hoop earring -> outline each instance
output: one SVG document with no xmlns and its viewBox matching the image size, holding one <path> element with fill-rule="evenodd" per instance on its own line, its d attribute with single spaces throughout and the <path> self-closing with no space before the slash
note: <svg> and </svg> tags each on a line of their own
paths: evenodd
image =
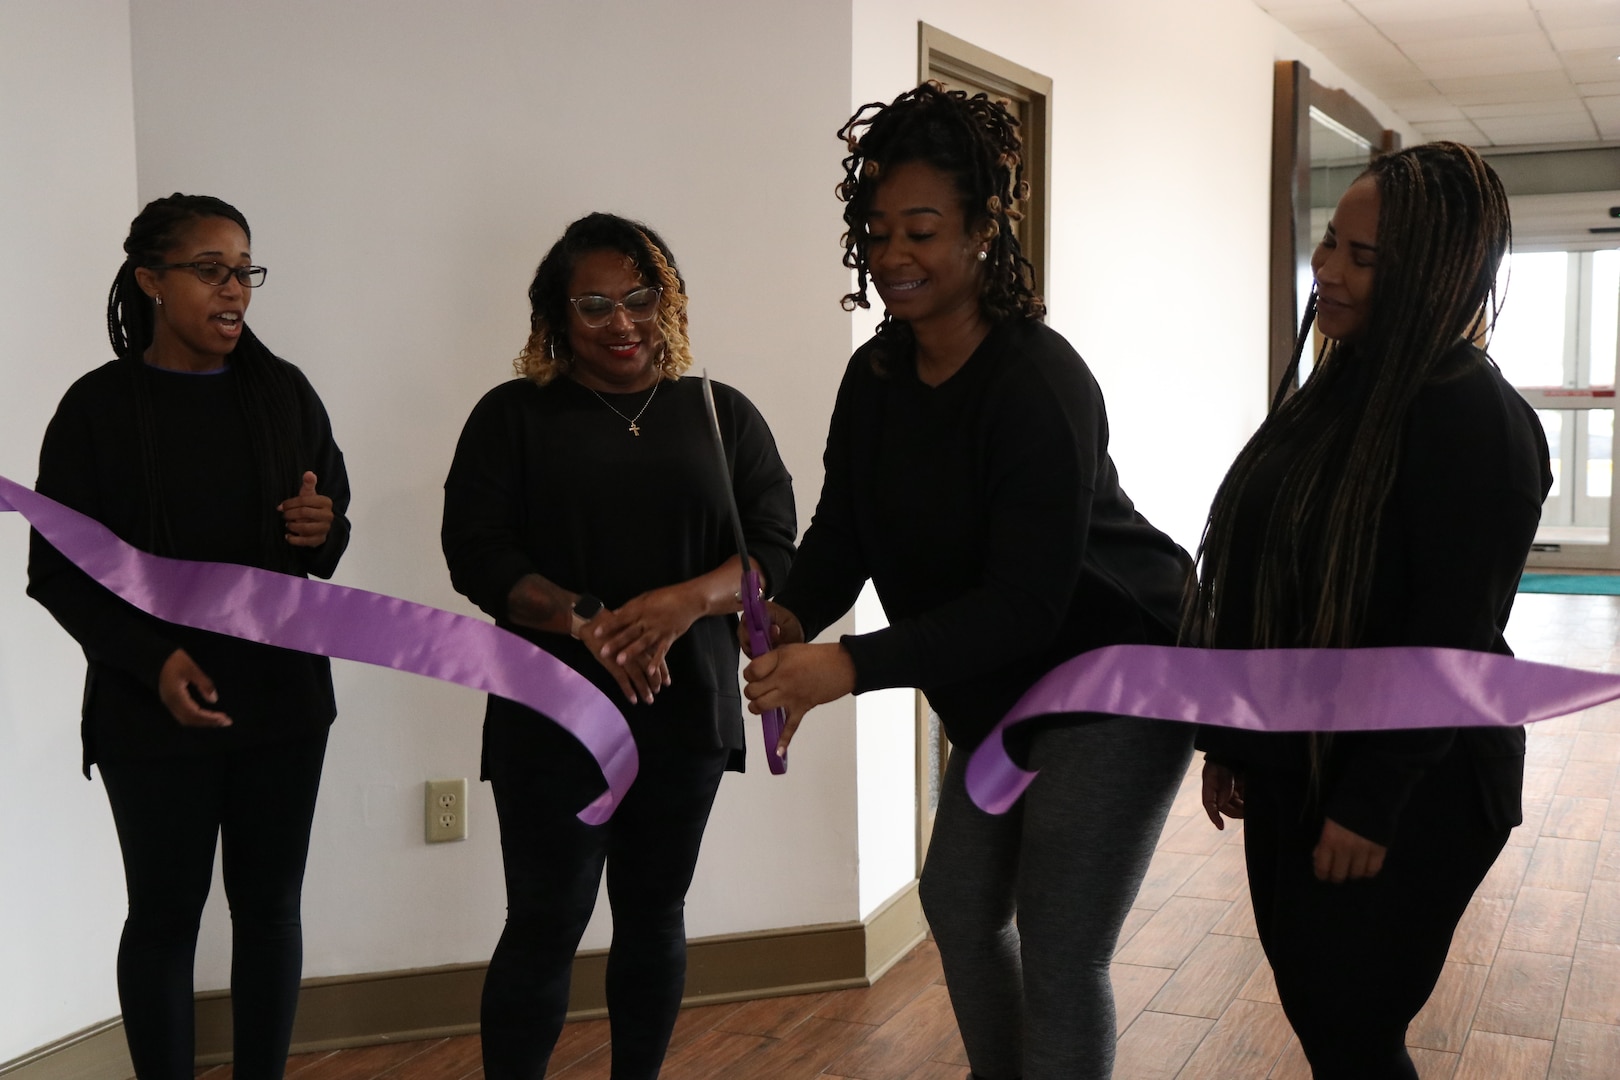
<svg viewBox="0 0 1620 1080">
<path fill-rule="evenodd" d="M 161 296 L 155 296 L 154 301 L 157 306 L 163 306 L 163 300 Z"/>
</svg>

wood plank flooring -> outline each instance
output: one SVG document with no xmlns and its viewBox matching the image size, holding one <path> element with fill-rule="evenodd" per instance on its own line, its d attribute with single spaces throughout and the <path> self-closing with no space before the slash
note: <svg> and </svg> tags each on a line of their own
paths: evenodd
<svg viewBox="0 0 1620 1080">
<path fill-rule="evenodd" d="M 1461 923 L 1440 985 L 1407 1034 L 1422 1080 L 1609 1080 L 1620 1075 L 1620 702 L 1535 726 L 1530 735 L 1524 825 L 1516 831 Z M 1240 827 L 1216 833 L 1198 808 L 1196 764 L 1183 784 L 1112 966 L 1120 1033 L 1115 1076 L 1121 1080 L 1309 1080 L 1310 1074 L 1282 1012 L 1255 934 L 1244 881 Z M 666 1080 L 783 1080 L 818 1077 L 848 1080 L 964 1080 L 968 1073 L 933 945 L 925 941 L 872 988 L 688 1009 L 682 1013 L 663 1075 Z M 1524 595 L 1518 601 L 1508 637 L 1523 658 L 1620 672 L 1620 597 Z M 300 1056 L 288 1065 L 291 1080 L 471 1080 L 482 1075 L 475 1036 Z M 548 1076 L 564 1080 L 607 1080 L 607 1023 L 599 1020 L 570 1024 L 560 1041 Z M 209 1080 L 229 1080 L 229 1065 L 197 1072 Z"/>
</svg>

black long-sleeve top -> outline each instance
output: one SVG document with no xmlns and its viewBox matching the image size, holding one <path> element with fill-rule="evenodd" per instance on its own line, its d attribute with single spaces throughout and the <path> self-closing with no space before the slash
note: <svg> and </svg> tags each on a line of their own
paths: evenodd
<svg viewBox="0 0 1620 1080">
<path fill-rule="evenodd" d="M 998 323 L 961 368 L 937 388 L 918 379 L 913 361 L 884 376 L 875 371 L 870 352 L 887 344 L 869 341 L 849 361 L 829 427 L 822 495 L 786 586 L 777 597 L 813 637 L 851 607 L 865 580 L 872 580 L 891 623 L 886 629 L 842 638 L 857 671 L 857 691 L 909 685 L 925 690 L 956 746 L 972 749 L 1036 679 L 1061 661 L 1104 644 L 1173 642 L 1189 560 L 1181 549 L 1134 510 L 1108 454 L 1108 427 L 1101 390 L 1068 341 L 1039 322 L 1017 319 Z"/>
<path fill-rule="evenodd" d="M 334 521 L 321 547 L 265 551 L 266 519 L 281 520 L 276 504 L 298 493 L 297 476 L 286 491 L 262 493 L 234 369 L 204 374 L 183 373 L 117 360 L 89 372 L 71 385 L 46 429 L 36 490 L 99 521 L 136 548 L 184 559 L 223 562 L 330 577 L 349 541 L 349 482 L 323 405 L 303 374 L 288 363 L 297 401 L 300 463 L 318 476 L 317 490 L 333 500 Z M 28 590 L 82 646 L 88 662 L 82 729 L 86 769 L 96 760 L 196 752 L 225 745 L 251 745 L 314 730 L 331 722 L 336 712 L 328 659 L 163 622 L 129 605 L 75 567 L 35 532 L 31 537 Z M 229 729 L 202 729 L 181 727 L 157 695 L 158 674 L 175 649 L 184 649 L 217 686 L 218 705 L 235 722 Z M 137 378 L 151 404 L 158 491 L 153 494 L 144 469 L 137 415 Z M 159 520 L 166 518 L 175 548 L 161 547 L 153 533 L 153 498 Z"/>
<path fill-rule="evenodd" d="M 1441 646 L 1511 655 L 1504 634 L 1518 583 L 1552 479 L 1544 433 L 1533 410 L 1478 348 L 1459 344 L 1439 379 L 1419 392 L 1405 423 L 1394 485 L 1384 509 L 1360 646 Z M 1525 736 L 1522 728 L 1430 728 L 1395 732 L 1339 734 L 1333 738 L 1323 778 L 1321 812 L 1355 833 L 1387 846 L 1394 836 L 1402 808 L 1426 769 L 1452 755 L 1466 756 L 1477 778 L 1482 810 L 1496 828 L 1519 823 Z M 1255 474 L 1240 500 L 1215 645 L 1248 648 L 1253 588 L 1267 520 L 1275 503 L 1285 450 Z M 1204 728 L 1197 744 L 1218 760 L 1243 768 L 1308 770 L 1308 736 Z M 1321 538 L 1303 538 L 1301 544 L 1317 545 Z"/>
<path fill-rule="evenodd" d="M 533 572 L 572 592 L 591 594 L 613 609 L 646 591 L 683 582 L 713 570 L 737 553 L 725 491 L 698 378 L 663 382 L 638 420 L 639 436 L 606 403 L 633 417 L 648 393 L 597 395 L 562 377 L 542 387 L 524 379 L 507 382 L 486 393 L 467 419 L 446 481 L 442 542 L 453 586 L 505 628 L 524 636 L 594 682 L 624 713 L 645 753 L 649 740 L 669 739 L 691 748 L 731 748 L 733 766 L 741 767 L 743 742 L 735 616 L 700 618 L 666 655 L 672 681 L 649 705 L 628 703 L 606 670 L 573 637 L 517 626 L 508 618 L 507 597 L 519 579 Z M 763 418 L 744 396 L 724 384 L 714 383 L 715 401 L 749 555 L 761 565 L 767 593 L 785 578 L 793 553 L 796 519 L 790 478 Z M 573 738 L 520 704 L 491 695 L 486 709 L 483 775 L 541 767 L 593 776 L 589 759 Z"/>
</svg>

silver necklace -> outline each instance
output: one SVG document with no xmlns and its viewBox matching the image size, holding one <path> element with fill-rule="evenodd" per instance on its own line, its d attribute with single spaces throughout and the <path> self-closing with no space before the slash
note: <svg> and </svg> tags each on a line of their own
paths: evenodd
<svg viewBox="0 0 1620 1080">
<path fill-rule="evenodd" d="M 647 400 L 633 417 L 627 416 L 591 387 L 585 387 L 603 404 L 622 419 L 628 423 L 630 433 L 638 437 L 641 432 L 637 422 L 647 409 L 655 396 L 660 383 L 664 380 L 660 377 L 655 383 Z"/>
</svg>

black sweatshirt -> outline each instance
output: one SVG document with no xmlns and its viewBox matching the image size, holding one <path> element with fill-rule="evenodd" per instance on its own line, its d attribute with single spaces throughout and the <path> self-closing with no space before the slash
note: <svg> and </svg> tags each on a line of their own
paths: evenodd
<svg viewBox="0 0 1620 1080">
<path fill-rule="evenodd" d="M 673 682 L 648 705 L 630 705 L 608 674 L 573 637 L 517 626 L 507 618 L 507 597 L 517 580 L 533 572 L 572 592 L 588 593 L 615 609 L 641 593 L 709 573 L 736 553 L 725 491 L 698 378 L 663 382 L 639 419 L 640 436 L 592 392 L 565 377 L 541 387 L 522 378 L 495 387 L 476 405 L 463 429 L 446 482 L 442 544 L 454 587 L 508 630 L 519 633 L 593 681 L 627 715 L 639 744 L 662 737 L 694 749 L 729 748 L 739 768 L 743 739 L 735 617 L 703 617 L 674 643 L 666 658 Z M 715 400 L 749 554 L 763 569 L 767 593 L 785 577 L 792 558 L 796 519 L 790 478 L 762 416 L 739 392 L 716 382 Z M 485 711 L 484 776 L 543 767 L 594 777 L 591 761 L 573 738 L 516 702 L 492 696 Z M 635 416 L 649 396 L 645 393 L 601 395 L 626 416 Z"/>
<path fill-rule="evenodd" d="M 857 670 L 857 692 L 901 685 L 925 690 L 957 747 L 971 750 L 1033 682 L 1056 664 L 1089 649 L 1116 643 L 1172 643 L 1189 562 L 1183 550 L 1134 511 L 1108 454 L 1108 426 L 1101 391 L 1083 361 L 1060 335 L 1038 322 L 1016 319 L 997 324 L 960 370 L 936 388 L 921 382 L 910 359 L 889 376 L 876 373 L 871 357 L 877 338 L 857 351 L 848 364 L 830 424 L 821 499 L 779 602 L 797 615 L 811 638 L 850 608 L 866 579 L 872 580 L 892 625 L 884 630 L 842 638 Z"/>
<path fill-rule="evenodd" d="M 192 375 L 116 360 L 85 374 L 68 389 L 45 433 L 36 490 L 101 522 L 136 548 L 185 559 L 223 562 L 330 577 L 349 540 L 347 475 L 324 408 L 304 375 L 291 365 L 301 428 L 301 464 L 318 476 L 317 490 L 333 499 L 334 522 L 324 545 L 270 554 L 263 549 L 266 519 L 281 520 L 276 504 L 299 493 L 296 476 L 284 492 L 261 493 L 234 370 Z M 330 723 L 336 712 L 328 659 L 170 624 L 139 611 L 79 571 L 35 532 L 31 537 L 28 590 L 82 646 L 89 662 L 83 712 L 85 766 L 106 757 L 144 757 L 260 743 L 307 732 Z M 218 705 L 235 723 L 228 729 L 184 729 L 155 693 L 162 665 L 177 648 L 185 650 L 217 685 Z M 176 548 L 160 551 L 151 532 L 151 493 L 143 466 L 133 379 L 143 380 L 152 405 L 161 517 L 166 515 Z"/>
<path fill-rule="evenodd" d="M 1360 646 L 1440 646 L 1512 655 L 1503 635 L 1551 478 L 1546 439 L 1534 411 L 1478 349 L 1459 344 L 1442 377 L 1418 393 L 1405 424 L 1394 486 L 1384 510 Z M 1427 768 L 1450 755 L 1466 755 L 1476 776 L 1483 812 L 1494 827 L 1506 828 L 1519 823 L 1525 736 L 1522 728 L 1434 728 L 1381 733 L 1353 733 L 1334 736 L 1324 776 L 1322 813 L 1350 830 L 1387 847 L 1412 790 Z M 1240 501 L 1215 645 L 1230 648 L 1249 648 L 1250 602 L 1267 519 L 1276 500 L 1280 467 L 1259 470 Z M 1204 728 L 1197 744 L 1213 757 L 1240 768 L 1308 770 L 1308 736 Z M 1308 550 L 1319 546 L 1322 538 L 1304 538 Z"/>
</svg>

